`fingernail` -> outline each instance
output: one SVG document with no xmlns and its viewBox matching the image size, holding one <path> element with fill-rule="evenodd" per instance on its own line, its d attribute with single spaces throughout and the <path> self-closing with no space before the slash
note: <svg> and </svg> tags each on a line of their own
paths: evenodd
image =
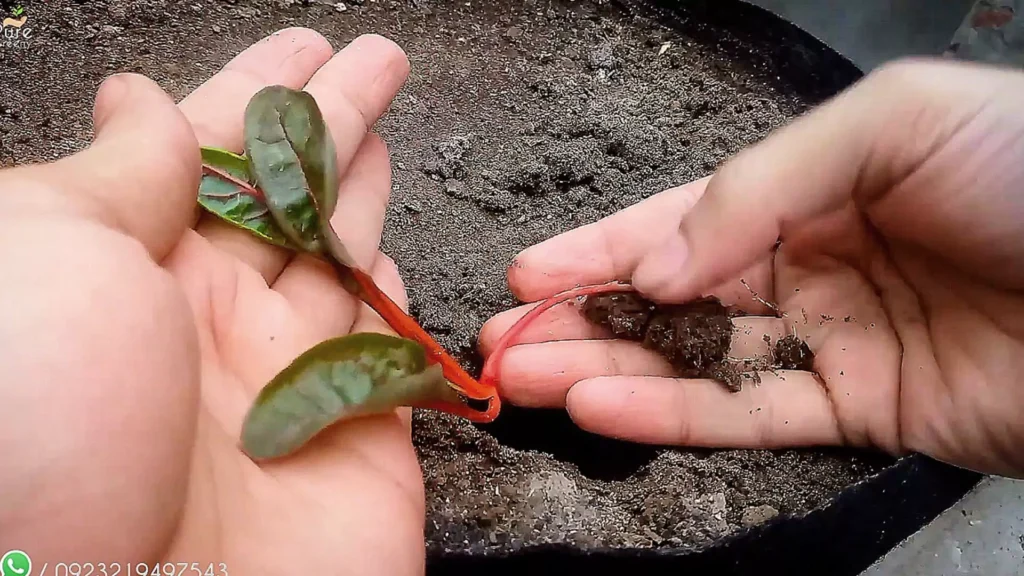
<svg viewBox="0 0 1024 576">
<path fill-rule="evenodd" d="M 685 239 L 681 234 L 672 234 L 663 244 L 654 251 L 643 258 L 633 273 L 632 280 L 633 286 L 642 293 L 653 298 L 673 298 L 683 289 L 684 271 L 689 255 L 689 248 Z"/>
</svg>

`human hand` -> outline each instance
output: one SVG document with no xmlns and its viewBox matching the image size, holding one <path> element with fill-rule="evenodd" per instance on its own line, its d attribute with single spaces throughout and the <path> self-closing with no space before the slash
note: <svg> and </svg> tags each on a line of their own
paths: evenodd
<svg viewBox="0 0 1024 576">
<path fill-rule="evenodd" d="M 151 81 L 131 74 L 114 77 L 101 86 L 95 108 L 96 140 L 87 150 L 52 164 L 17 168 L 0 173 L 0 258 L 4 279 L 0 293 L 0 338 L 5 352 L 0 363 L 0 451 L 6 460 L 0 471 L 0 541 L 22 548 L 38 562 L 194 562 L 219 574 L 407 574 L 423 572 L 423 488 L 406 414 L 359 419 L 331 428 L 294 457 L 257 466 L 237 448 L 244 414 L 262 386 L 294 358 L 317 342 L 349 332 L 388 331 L 387 325 L 340 287 L 330 266 L 306 256 L 293 256 L 196 210 L 200 144 L 241 151 L 243 111 L 250 97 L 267 84 L 306 89 L 316 98 L 335 139 L 343 176 L 334 226 L 353 256 L 391 297 L 403 305 L 406 295 L 394 264 L 377 251 L 392 175 L 386 145 L 368 130 L 407 78 L 408 62 L 402 50 L 385 38 L 360 36 L 336 55 L 322 35 L 290 28 L 251 46 L 177 106 Z"/>
<path fill-rule="evenodd" d="M 711 380 L 678 381 L 666 361 L 633 343 L 612 340 L 570 307 L 560 305 L 529 327 L 504 359 L 501 393 L 512 402 L 525 406 L 566 407 L 576 423 L 588 431 L 640 442 L 701 447 L 770 448 L 822 445 L 874 446 L 895 454 L 914 451 L 979 471 L 1024 476 L 1024 423 L 1019 418 L 1024 402 L 1024 125 L 1019 95 L 1024 88 L 1024 73 L 961 64 L 926 62 L 898 62 L 879 70 L 842 95 L 731 160 L 714 176 L 665 192 L 596 223 L 557 237 L 520 253 L 508 273 L 512 290 L 522 301 L 536 301 L 573 286 L 624 280 L 655 301 L 680 302 L 709 293 L 761 316 L 737 318 L 730 356 L 747 357 L 766 352 L 765 333 L 774 340 L 795 330 L 814 351 L 816 376 L 806 372 L 761 373 L 762 383 L 733 395 Z M 480 333 L 483 353 L 530 305 L 495 316 Z M 750 292 L 777 304 L 784 318 L 771 317 Z"/>
</svg>

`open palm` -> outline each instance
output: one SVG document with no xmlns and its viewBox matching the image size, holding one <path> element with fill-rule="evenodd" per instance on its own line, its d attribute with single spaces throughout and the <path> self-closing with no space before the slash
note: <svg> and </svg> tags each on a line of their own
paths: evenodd
<svg viewBox="0 0 1024 576">
<path fill-rule="evenodd" d="M 4 453 L 42 462 L 17 476 L 1 475 L 5 497 L 25 496 L 0 512 L 0 537 L 25 548 L 37 561 L 182 562 L 233 574 L 419 573 L 423 565 L 423 490 L 406 414 L 361 419 L 329 430 L 294 457 L 257 466 L 237 449 L 243 415 L 263 385 L 294 358 L 317 342 L 350 332 L 389 331 L 381 319 L 342 289 L 329 265 L 275 248 L 196 210 L 195 198 L 200 168 L 197 143 L 241 152 L 243 111 L 250 97 L 267 84 L 307 89 L 316 99 L 335 138 L 343 177 L 333 226 L 356 260 L 373 273 L 376 283 L 402 306 L 406 295 L 394 264 L 377 250 L 392 176 L 386 146 L 369 130 L 406 79 L 409 64 L 399 47 L 381 37 L 361 36 L 336 55 L 325 38 L 308 30 L 292 29 L 276 33 L 246 50 L 176 107 L 152 82 L 136 76 L 108 80 L 96 99 L 96 142 L 87 150 L 49 166 L 24 167 L 6 174 L 4 207 L 20 245 L 35 247 L 16 251 L 6 235 L 0 253 L 20 281 L 4 299 L 15 322 L 0 331 L 21 341 L 24 355 L 0 367 L 3 383 L 23 382 L 22 388 L 5 387 L 0 416 L 9 427 L 20 420 L 40 434 L 8 437 Z M 62 474 L 76 481 L 43 490 L 32 479 Z M 42 298 L 50 303 L 34 317 L 31 302 Z M 39 372 L 54 349 L 62 360 Z M 39 459 L 39 440 L 46 439 L 48 459 Z"/>
<path fill-rule="evenodd" d="M 511 288 L 523 301 L 535 301 L 576 285 L 625 280 L 659 301 L 681 301 L 710 292 L 757 315 L 738 319 L 730 356 L 740 358 L 767 353 L 766 334 L 773 341 L 794 331 L 815 351 L 815 372 L 762 373 L 760 384 L 733 395 L 713 381 L 675 379 L 669 363 L 635 343 L 611 340 L 570 305 L 557 307 L 532 326 L 505 358 L 501 392 L 513 402 L 531 406 L 566 406 L 577 424 L 597 433 L 644 442 L 707 447 L 766 448 L 840 444 L 878 447 L 895 454 L 915 450 L 958 464 L 996 473 L 1024 474 L 1019 447 L 1024 434 L 1017 417 L 1024 400 L 1020 374 L 1024 373 L 1024 233 L 1019 224 L 1024 208 L 1024 120 L 1015 101 L 1024 79 L 1019 72 L 917 62 L 889 65 L 837 99 L 737 157 L 713 177 L 662 193 L 601 221 L 526 250 L 508 271 Z M 480 336 L 485 355 L 499 336 L 528 306 L 493 317 Z M 775 317 L 755 296 L 775 303 L 782 317 Z"/>
</svg>

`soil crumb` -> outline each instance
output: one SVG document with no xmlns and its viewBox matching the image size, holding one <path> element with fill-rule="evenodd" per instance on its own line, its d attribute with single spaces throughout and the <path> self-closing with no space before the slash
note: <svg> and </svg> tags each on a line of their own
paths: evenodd
<svg viewBox="0 0 1024 576">
<path fill-rule="evenodd" d="M 768 356 L 735 360 L 728 355 L 735 329 L 731 318 L 743 314 L 739 310 L 724 306 L 718 298 L 708 297 L 683 304 L 659 305 L 634 292 L 613 292 L 586 297 L 581 312 L 587 320 L 608 330 L 614 337 L 638 342 L 648 349 L 656 351 L 669 361 L 681 378 L 702 378 L 716 380 L 733 392 L 741 391 L 744 374 L 748 373 L 751 380 L 760 385 L 760 378 L 755 372 L 769 370 L 799 370 L 813 372 L 814 355 L 807 344 L 794 334 L 780 338 Z M 770 339 L 766 334 L 765 339 L 770 345 Z"/>
<path fill-rule="evenodd" d="M 741 379 L 733 366 L 727 361 L 734 329 L 728 310 L 717 298 L 705 298 L 684 304 L 658 305 L 635 293 L 622 292 L 588 296 L 583 307 L 583 314 L 591 322 L 610 329 L 617 336 L 642 343 L 644 347 L 658 352 L 669 361 L 683 378 L 708 378 L 720 381 L 732 391 L 740 391 Z"/>
<path fill-rule="evenodd" d="M 798 370 L 812 372 L 814 371 L 814 355 L 812 351 L 806 343 L 793 333 L 778 340 L 773 351 L 773 355 L 776 367 L 785 370 Z"/>
<path fill-rule="evenodd" d="M 633 0 L 515 0 L 473 3 L 453 0 L 384 0 L 338 3 L 325 0 L 234 0 L 186 3 L 169 0 L 50 0 L 26 2 L 32 46 L 0 50 L 0 167 L 47 161 L 81 150 L 92 140 L 92 103 L 101 80 L 115 72 L 142 72 L 180 101 L 248 46 L 285 27 L 302 26 L 317 30 L 339 49 L 361 34 L 378 33 L 398 42 L 412 61 L 410 79 L 375 129 L 388 144 L 394 174 L 381 250 L 396 260 L 408 290 L 411 313 L 471 371 L 480 371 L 475 339 L 487 317 L 517 305 L 507 286 L 505 269 L 519 251 L 567 230 L 593 222 L 666 189 L 711 174 L 724 160 L 808 110 L 806 89 L 785 82 L 769 51 L 726 30 L 707 30 L 699 15 L 674 21 L 671 28 L 632 9 Z M 646 447 L 594 437 L 576 429 L 563 411 L 522 410 L 509 406 L 495 424 L 480 428 L 440 413 L 416 411 L 413 440 L 421 458 L 427 488 L 426 538 L 431 555 L 454 551 L 501 552 L 555 542 L 590 547 L 698 549 L 771 515 L 801 515 L 828 503 L 837 492 L 879 470 L 892 460 L 843 451 L 701 451 Z M 678 349 L 679 358 L 719 357 L 722 334 L 717 315 L 692 328 L 714 334 L 706 349 Z M 613 330 L 636 330 L 625 309 Z"/>
</svg>

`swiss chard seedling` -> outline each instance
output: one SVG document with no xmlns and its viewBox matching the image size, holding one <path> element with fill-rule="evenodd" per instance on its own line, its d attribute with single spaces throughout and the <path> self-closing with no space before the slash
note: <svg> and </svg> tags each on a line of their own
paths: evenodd
<svg viewBox="0 0 1024 576">
<path fill-rule="evenodd" d="M 381 291 L 367 271 L 359 267 L 330 224 L 337 202 L 339 178 L 335 143 L 312 95 L 280 86 L 270 86 L 253 95 L 244 112 L 244 155 L 209 147 L 202 148 L 203 173 L 197 199 L 203 209 L 267 242 L 324 259 L 332 265 L 345 289 L 375 310 L 400 337 L 356 333 L 320 343 L 301 355 L 268 383 L 249 410 L 242 428 L 242 449 L 253 458 L 276 458 L 294 452 L 325 428 L 342 419 L 390 411 L 399 406 L 441 410 L 478 422 L 492 422 L 501 410 L 497 389 L 497 365 L 504 349 L 524 325 L 550 305 L 544 303 L 509 332 L 485 366 L 480 382 L 471 377 L 422 327 Z M 466 400 L 486 401 L 485 410 L 474 410 Z"/>
</svg>

